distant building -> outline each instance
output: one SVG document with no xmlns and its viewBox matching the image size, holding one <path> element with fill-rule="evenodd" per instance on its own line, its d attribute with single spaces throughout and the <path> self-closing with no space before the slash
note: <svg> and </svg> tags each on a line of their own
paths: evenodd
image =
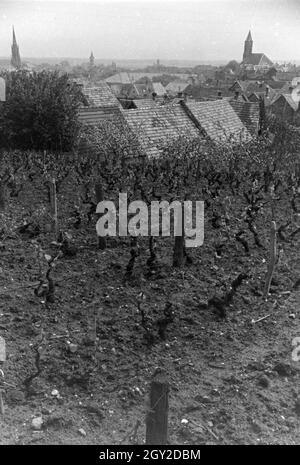
<svg viewBox="0 0 300 465">
<path fill-rule="evenodd" d="M 171 95 L 176 96 L 180 94 L 187 94 L 191 87 L 191 85 L 189 82 L 181 80 L 177 80 L 169 83 L 166 87 L 166 91 L 168 95 Z"/>
<path fill-rule="evenodd" d="M 85 85 L 80 82 L 77 82 L 80 87 L 85 98 L 85 105 L 83 105 L 79 108 L 78 117 L 80 123 L 84 125 L 96 125 L 104 121 L 118 121 L 121 117 L 121 105 L 107 84 L 103 82 L 101 82 L 96 86 Z"/>
<path fill-rule="evenodd" d="M 295 101 L 290 94 L 282 94 L 271 104 L 270 108 L 271 112 L 279 118 L 283 120 L 292 124 L 297 120 L 297 114 L 299 106 L 299 102 Z"/>
<path fill-rule="evenodd" d="M 253 53 L 253 42 L 250 30 L 245 41 L 244 46 L 243 59 L 241 65 L 244 68 L 248 70 L 253 70 L 257 71 L 266 70 L 274 66 L 272 62 L 264 53 Z"/>
<path fill-rule="evenodd" d="M 19 47 L 17 43 L 14 29 L 13 27 L 13 41 L 11 49 L 12 50 L 11 59 L 11 64 L 16 70 L 20 69 L 22 65 L 20 56 Z"/>
</svg>

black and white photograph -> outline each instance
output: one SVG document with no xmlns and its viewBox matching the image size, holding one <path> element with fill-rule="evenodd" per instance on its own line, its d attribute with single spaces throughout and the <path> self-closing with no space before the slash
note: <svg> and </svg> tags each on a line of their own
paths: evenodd
<svg viewBox="0 0 300 465">
<path fill-rule="evenodd" d="M 73 446 L 76 461 L 76 446 L 92 446 L 94 458 L 83 457 L 86 463 L 188 460 L 209 463 L 216 446 L 230 447 L 230 461 L 239 446 L 300 446 L 300 0 L 0 0 L 0 446 Z M 40 448 L 33 447 L 29 456 L 32 461 Z"/>
</svg>

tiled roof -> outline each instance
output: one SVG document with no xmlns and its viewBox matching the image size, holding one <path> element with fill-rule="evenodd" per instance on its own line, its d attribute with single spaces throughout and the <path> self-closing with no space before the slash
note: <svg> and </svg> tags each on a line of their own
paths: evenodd
<svg viewBox="0 0 300 465">
<path fill-rule="evenodd" d="M 159 106 L 151 108 L 146 108 L 126 110 L 123 113 L 126 121 L 131 129 L 137 136 L 147 155 L 155 156 L 159 155 L 162 149 L 172 140 L 179 138 L 180 136 L 194 138 L 199 137 L 200 133 L 194 124 L 180 105 L 172 106 Z"/>
<path fill-rule="evenodd" d="M 247 57 L 245 61 L 244 59 L 244 64 L 249 64 L 254 66 L 261 65 L 264 61 L 264 64 L 266 64 L 270 66 L 273 64 L 272 62 L 265 54 L 261 53 L 253 53 Z"/>
<path fill-rule="evenodd" d="M 230 99 L 229 102 L 232 107 L 248 130 L 252 134 L 257 134 L 259 128 L 260 112 L 259 103 L 253 102 L 241 101 L 243 100 Z"/>
<path fill-rule="evenodd" d="M 169 93 L 173 93 L 175 94 L 180 92 L 184 92 L 186 88 L 190 85 L 188 82 L 176 80 L 169 83 L 166 87 L 166 91 Z"/>
<path fill-rule="evenodd" d="M 94 86 L 83 86 L 82 91 L 86 99 L 88 108 L 89 107 L 97 108 L 102 107 L 120 107 L 119 103 L 117 99 L 109 87 L 105 82 L 101 82 Z"/>
<path fill-rule="evenodd" d="M 242 122 L 230 104 L 227 100 L 219 99 L 221 100 L 197 102 L 186 102 L 185 104 L 201 126 L 209 138 L 216 142 L 226 142 L 232 139 L 237 142 L 241 141 L 247 141 L 251 139 L 251 135 Z"/>
<path fill-rule="evenodd" d="M 158 106 L 158 102 L 153 100 L 154 99 L 134 99 L 133 102 L 136 108 L 140 109 L 141 108 L 154 108 Z"/>
</svg>

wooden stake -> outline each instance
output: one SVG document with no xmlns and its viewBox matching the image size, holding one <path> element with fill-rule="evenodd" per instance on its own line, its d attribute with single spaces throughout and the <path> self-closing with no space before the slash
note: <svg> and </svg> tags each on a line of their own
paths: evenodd
<svg viewBox="0 0 300 465">
<path fill-rule="evenodd" d="M 147 415 L 146 422 L 146 445 L 163 445 L 167 444 L 168 436 L 168 403 L 169 385 L 167 381 L 165 373 L 160 371 L 155 373 L 152 379 L 150 389 L 150 409 Z"/>
<path fill-rule="evenodd" d="M 57 200 L 56 183 L 55 179 L 52 179 L 51 184 L 51 192 L 50 199 L 52 212 L 54 229 L 55 236 L 55 240 L 57 239 L 58 235 L 58 217 Z"/>
<path fill-rule="evenodd" d="M 276 225 L 275 221 L 272 221 L 271 225 L 270 242 L 270 255 L 267 274 L 266 275 L 265 288 L 264 286 L 263 298 L 267 298 L 269 291 L 273 274 L 275 268 L 277 252 L 276 237 Z"/>
</svg>

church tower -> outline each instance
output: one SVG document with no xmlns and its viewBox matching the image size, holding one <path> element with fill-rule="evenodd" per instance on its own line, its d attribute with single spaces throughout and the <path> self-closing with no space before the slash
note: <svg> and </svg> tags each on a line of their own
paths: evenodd
<svg viewBox="0 0 300 465">
<path fill-rule="evenodd" d="M 20 69 L 21 67 L 21 60 L 20 56 L 19 49 L 16 39 L 14 28 L 13 29 L 13 41 L 11 49 L 12 50 L 11 61 L 11 65 L 17 69 Z"/>
<path fill-rule="evenodd" d="M 92 51 L 89 59 L 89 66 L 90 68 L 94 67 L 94 56 Z"/>
<path fill-rule="evenodd" d="M 244 44 L 244 50 L 243 57 L 243 61 L 247 61 L 247 59 L 251 56 L 253 47 L 253 42 L 251 34 L 251 33 L 250 29 L 249 32 Z"/>
</svg>

